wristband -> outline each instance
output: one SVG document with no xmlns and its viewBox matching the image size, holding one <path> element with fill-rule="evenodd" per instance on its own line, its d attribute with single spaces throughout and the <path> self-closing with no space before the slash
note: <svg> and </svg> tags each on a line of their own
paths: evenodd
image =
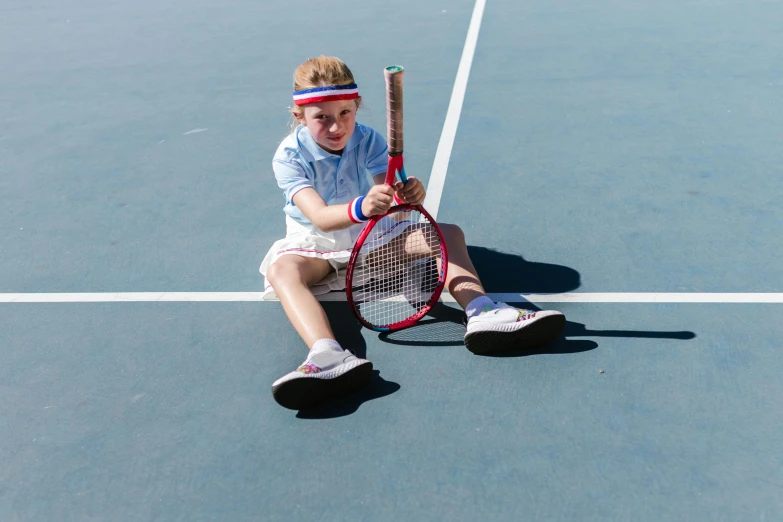
<svg viewBox="0 0 783 522">
<path fill-rule="evenodd" d="M 348 212 L 350 220 L 354 223 L 361 223 L 366 222 L 369 218 L 362 213 L 361 206 L 365 196 L 361 196 L 354 199 L 348 205 Z"/>
</svg>

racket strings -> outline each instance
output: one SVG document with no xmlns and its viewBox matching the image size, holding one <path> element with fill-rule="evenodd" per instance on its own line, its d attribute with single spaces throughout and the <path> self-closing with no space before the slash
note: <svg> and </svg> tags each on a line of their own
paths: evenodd
<svg viewBox="0 0 783 522">
<path fill-rule="evenodd" d="M 354 269 L 352 289 L 358 312 L 369 323 L 381 327 L 403 321 L 415 315 L 429 303 L 439 282 L 441 254 L 441 240 L 435 226 L 418 211 L 395 212 L 379 220 L 363 244 Z"/>
</svg>

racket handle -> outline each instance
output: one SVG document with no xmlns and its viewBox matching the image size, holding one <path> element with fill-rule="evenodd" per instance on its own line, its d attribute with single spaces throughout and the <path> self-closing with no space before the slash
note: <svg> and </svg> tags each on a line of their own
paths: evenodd
<svg viewBox="0 0 783 522">
<path fill-rule="evenodd" d="M 404 70 L 402 66 L 394 65 L 385 68 L 384 73 L 386 85 L 386 106 L 387 136 L 389 155 L 395 156 L 403 153 L 403 84 Z"/>
</svg>

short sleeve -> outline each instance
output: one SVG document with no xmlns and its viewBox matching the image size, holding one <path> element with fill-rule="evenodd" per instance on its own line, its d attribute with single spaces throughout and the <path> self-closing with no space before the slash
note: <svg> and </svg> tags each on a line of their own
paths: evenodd
<svg viewBox="0 0 783 522">
<path fill-rule="evenodd" d="M 388 159 L 388 150 L 386 140 L 376 131 L 371 129 L 367 147 L 367 163 L 366 167 L 371 176 L 385 173 L 387 169 Z"/>
<path fill-rule="evenodd" d="M 273 169 L 278 186 L 284 191 L 286 201 L 293 202 L 293 196 L 299 191 L 305 188 L 313 187 L 312 180 L 308 179 L 305 171 L 301 166 L 293 162 L 278 160 L 273 160 Z"/>
</svg>

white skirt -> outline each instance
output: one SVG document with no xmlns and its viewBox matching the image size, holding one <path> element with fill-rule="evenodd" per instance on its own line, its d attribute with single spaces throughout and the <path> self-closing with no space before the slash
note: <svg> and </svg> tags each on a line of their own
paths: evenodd
<svg viewBox="0 0 783 522">
<path fill-rule="evenodd" d="M 327 260 L 333 269 L 327 277 L 310 287 L 313 294 L 318 295 L 345 289 L 345 276 L 347 267 L 355 241 L 362 229 L 363 225 L 356 225 L 346 229 L 329 233 L 321 231 L 315 227 L 307 227 L 299 223 L 289 216 L 286 216 L 286 237 L 275 242 L 267 253 L 260 267 L 260 272 L 264 276 L 264 286 L 263 299 L 277 299 L 277 296 L 266 278 L 267 269 L 278 259 L 284 255 L 295 255 L 318 258 Z"/>
</svg>

